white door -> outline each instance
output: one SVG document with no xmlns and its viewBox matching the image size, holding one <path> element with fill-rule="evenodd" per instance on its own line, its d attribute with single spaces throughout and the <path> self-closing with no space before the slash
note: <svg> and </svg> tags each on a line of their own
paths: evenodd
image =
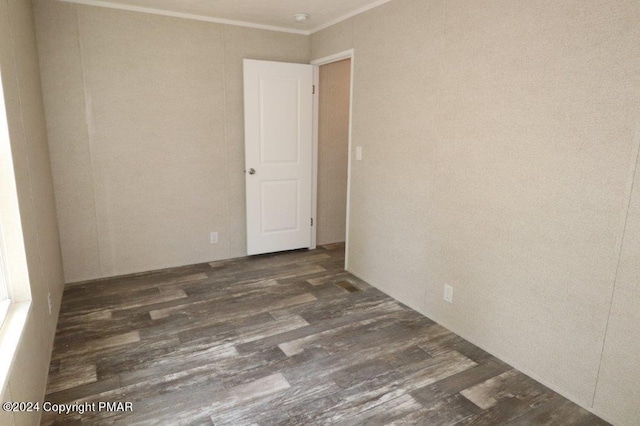
<svg viewBox="0 0 640 426">
<path fill-rule="evenodd" d="M 250 60 L 244 59 L 245 146 L 245 166 L 247 221 L 247 248 L 250 255 L 311 247 L 312 167 L 313 66 L 309 65 Z"/>
</svg>

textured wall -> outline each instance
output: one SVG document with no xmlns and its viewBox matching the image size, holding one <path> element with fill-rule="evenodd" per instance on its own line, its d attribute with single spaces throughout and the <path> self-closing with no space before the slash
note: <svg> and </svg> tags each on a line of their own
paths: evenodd
<svg viewBox="0 0 640 426">
<path fill-rule="evenodd" d="M 336 24 L 325 30 L 315 33 L 311 37 L 311 55 L 312 59 L 319 59 L 341 52 L 351 49 L 353 47 L 354 31 L 355 18 L 351 18 Z"/>
<path fill-rule="evenodd" d="M 245 255 L 244 156 L 242 94 L 242 57 L 293 62 L 309 62 L 308 37 L 123 11 L 41 0 L 35 2 L 37 28 L 55 188 L 58 205 L 65 279 L 71 282 L 202 262 Z M 219 232 L 219 244 L 211 245 L 208 239 L 211 231 Z"/>
<path fill-rule="evenodd" d="M 600 380 L 598 376 L 639 141 L 635 135 L 640 117 L 640 4 L 636 1 L 590 2 L 396 0 L 311 36 L 313 59 L 354 47 L 353 144 L 364 147 L 364 162 L 353 162 L 349 251 L 350 271 L 583 405 L 592 407 L 597 382 L 599 386 L 595 409 L 606 418 L 630 425 L 637 416 L 637 392 L 631 384 L 640 380 L 632 366 L 639 356 L 637 342 L 623 336 L 638 327 L 637 304 L 637 238 L 630 233 L 625 244 Z M 453 306 L 441 301 L 445 282 L 455 287 Z M 631 211 L 628 229 L 640 219 Z"/>
<path fill-rule="evenodd" d="M 3 399 L 18 401 L 41 401 L 44 393 L 59 304 L 63 288 L 63 280 L 53 190 L 43 106 L 33 17 L 30 2 L 21 0 L 0 0 L 0 62 L 18 199 L 32 300 L 32 305 L 9 379 L 8 387 Z M 0 424 L 38 424 L 38 413 L 22 413 L 11 416 L 5 413 L 0 418 Z M 48 312 L 48 293 L 52 295 L 53 313 Z"/>
<path fill-rule="evenodd" d="M 602 363 L 598 383 L 594 405 L 598 412 L 604 413 L 617 424 L 637 425 L 640 415 L 640 371 L 639 367 L 640 352 L 640 281 L 640 159 L 636 166 L 636 173 L 627 221 L 620 261 L 606 337 Z M 636 143 L 640 145 L 640 122 L 636 132 Z"/>
<path fill-rule="evenodd" d="M 347 192 L 349 119 L 351 66 L 351 60 L 347 59 L 321 66 L 319 70 L 319 111 L 318 134 L 318 172 L 316 232 L 318 245 L 345 241 L 346 204 Z"/>
</svg>

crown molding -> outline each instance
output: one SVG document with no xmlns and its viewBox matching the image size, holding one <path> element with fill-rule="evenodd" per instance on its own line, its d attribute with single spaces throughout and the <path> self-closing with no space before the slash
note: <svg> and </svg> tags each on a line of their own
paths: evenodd
<svg viewBox="0 0 640 426">
<path fill-rule="evenodd" d="M 377 0 L 367 5 L 341 16 L 340 17 L 319 26 L 309 31 L 309 34 L 312 34 L 327 28 L 350 18 L 387 3 L 393 0 Z"/>
<path fill-rule="evenodd" d="M 299 30 L 290 28 L 259 24 L 250 22 L 225 19 L 195 14 L 177 12 L 160 9 L 122 4 L 104 0 L 57 0 L 64 2 L 92 6 L 115 9 L 159 15 L 187 19 L 230 25 L 281 32 L 303 35 L 309 35 L 327 28 L 350 18 L 387 3 L 393 0 L 378 0 L 339 17 L 327 23 L 321 25 L 311 30 Z"/>
<path fill-rule="evenodd" d="M 170 11 L 160 9 L 128 5 L 101 0 L 58 0 L 64 2 L 92 6 L 115 9 L 152 14 L 187 19 L 251 28 L 282 32 L 303 35 L 310 35 L 311 31 L 299 30 L 282 27 L 259 24 L 248 22 L 225 19 L 193 14 Z"/>
</svg>

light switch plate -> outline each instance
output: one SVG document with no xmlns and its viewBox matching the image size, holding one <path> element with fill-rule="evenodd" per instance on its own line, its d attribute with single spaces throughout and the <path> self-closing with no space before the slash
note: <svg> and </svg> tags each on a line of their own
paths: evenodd
<svg viewBox="0 0 640 426">
<path fill-rule="evenodd" d="M 362 148 L 361 146 L 357 146 L 356 149 L 356 160 L 358 161 L 362 161 Z"/>
</svg>

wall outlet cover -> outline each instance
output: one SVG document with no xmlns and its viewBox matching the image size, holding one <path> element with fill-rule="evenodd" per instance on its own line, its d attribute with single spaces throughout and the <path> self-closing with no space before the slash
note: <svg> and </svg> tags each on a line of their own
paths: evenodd
<svg viewBox="0 0 640 426">
<path fill-rule="evenodd" d="M 443 300 L 449 303 L 453 303 L 453 287 L 445 284 L 444 289 L 444 293 Z"/>
</svg>

